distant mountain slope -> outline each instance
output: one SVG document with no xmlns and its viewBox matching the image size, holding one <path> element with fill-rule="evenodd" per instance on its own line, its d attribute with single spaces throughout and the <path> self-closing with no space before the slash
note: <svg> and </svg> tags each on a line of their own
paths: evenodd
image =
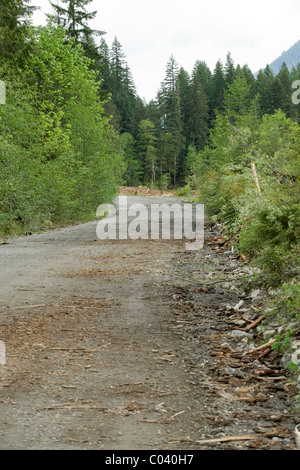
<svg viewBox="0 0 300 470">
<path fill-rule="evenodd" d="M 271 69 L 275 75 L 279 72 L 283 63 L 285 62 L 288 68 L 291 70 L 291 68 L 295 66 L 296 67 L 300 61 L 300 40 L 287 51 L 283 52 L 280 57 L 279 57 L 270 64 L 269 64 Z"/>
</svg>

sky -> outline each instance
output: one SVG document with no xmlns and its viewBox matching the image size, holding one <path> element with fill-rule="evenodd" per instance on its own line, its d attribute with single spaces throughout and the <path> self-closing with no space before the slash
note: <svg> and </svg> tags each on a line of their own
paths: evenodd
<svg viewBox="0 0 300 470">
<path fill-rule="evenodd" d="M 89 5 L 89 10 L 97 10 L 97 16 L 90 24 L 93 28 L 106 32 L 104 37 L 110 48 L 115 36 L 120 42 L 137 89 L 137 94 L 148 102 L 155 97 L 165 76 L 166 65 L 172 54 L 179 66 L 191 73 L 196 61 L 205 61 L 212 72 L 217 61 L 221 60 L 225 65 L 227 52 L 230 52 L 235 65 L 248 65 L 253 73 L 265 67 L 297 42 L 300 38 L 299 26 L 300 16 L 300 0 L 136 0 L 95 0 Z M 40 10 L 33 17 L 34 24 L 45 24 L 46 18 L 45 14 L 52 11 L 49 0 L 32 0 L 30 4 L 40 6 Z M 53 0 L 55 4 L 60 0 Z"/>
</svg>

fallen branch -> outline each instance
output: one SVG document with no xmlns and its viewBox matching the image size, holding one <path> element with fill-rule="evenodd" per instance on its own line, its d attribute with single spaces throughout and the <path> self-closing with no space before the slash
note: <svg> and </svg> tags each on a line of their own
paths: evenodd
<svg viewBox="0 0 300 470">
<path fill-rule="evenodd" d="M 200 279 L 196 280 L 189 279 L 181 276 L 173 275 L 175 277 L 181 280 L 194 284 L 200 285 L 205 287 L 208 286 L 216 284 L 229 282 L 232 281 L 237 281 L 241 279 L 243 279 L 247 277 L 247 275 L 242 276 L 238 276 L 230 278 L 228 278 L 220 280 L 216 280 L 209 282 L 204 282 L 203 284 L 204 279 Z"/>
<path fill-rule="evenodd" d="M 258 179 L 257 173 L 256 171 L 256 167 L 254 162 L 251 162 L 251 167 L 254 178 L 256 185 L 258 191 L 261 196 L 261 190 L 260 185 Z"/>
<path fill-rule="evenodd" d="M 197 444 L 210 444 L 224 442 L 241 441 L 245 441 L 249 440 L 258 439 L 262 437 L 270 437 L 277 436 L 285 432 L 287 428 L 277 428 L 268 432 L 253 434 L 237 436 L 226 436 L 217 438 L 200 440 L 194 440 L 182 438 L 171 438 L 170 441 L 175 442 L 185 442 Z"/>
<path fill-rule="evenodd" d="M 265 349 L 269 348 L 272 344 L 276 342 L 276 339 L 273 339 L 269 341 L 269 342 L 257 347 L 253 349 L 251 349 L 245 352 L 244 355 L 247 354 L 255 354 L 256 352 L 263 351 Z"/>
<path fill-rule="evenodd" d="M 52 405 L 51 406 L 42 408 L 41 410 L 54 410 L 58 409 L 73 410 L 87 410 L 92 409 L 90 410 L 106 411 L 107 409 L 108 408 L 98 406 L 96 405 L 83 404 L 65 403 L 61 403 L 63 404 Z"/>
<path fill-rule="evenodd" d="M 26 305 L 17 307 L 13 307 L 11 308 L 17 310 L 21 309 L 25 309 L 34 308 L 45 307 L 45 304 L 39 304 L 37 305 Z"/>
<path fill-rule="evenodd" d="M 251 330 L 253 328 L 263 320 L 265 318 L 262 316 L 260 317 L 256 320 L 251 323 L 251 324 L 246 327 L 245 326 L 245 331 Z"/>
<path fill-rule="evenodd" d="M 271 382 L 279 380 L 285 380 L 288 378 L 284 376 L 274 377 L 263 377 L 251 374 L 250 377 L 255 378 L 255 379 L 267 382 Z"/>
<path fill-rule="evenodd" d="M 97 352 L 100 350 L 93 349 L 89 349 L 73 347 L 57 347 L 53 348 L 43 348 L 43 350 L 54 351 L 80 351 L 88 353 L 93 352 Z"/>
</svg>

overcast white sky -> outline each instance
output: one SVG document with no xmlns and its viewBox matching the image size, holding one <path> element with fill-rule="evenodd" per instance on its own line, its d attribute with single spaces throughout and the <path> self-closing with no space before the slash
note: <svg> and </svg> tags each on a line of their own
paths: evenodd
<svg viewBox="0 0 300 470">
<path fill-rule="evenodd" d="M 254 73 L 277 58 L 283 51 L 288 49 L 300 39 L 300 0 L 294 0 L 140 0 L 94 0 L 88 10 L 97 10 L 98 14 L 92 25 L 96 29 L 106 31 L 105 39 L 110 47 L 115 36 L 121 42 L 128 64 L 132 72 L 138 95 L 148 101 L 154 98 L 164 78 L 166 65 L 172 53 L 177 62 L 190 73 L 197 60 L 205 60 L 212 72 L 218 59 L 225 63 L 227 51 L 230 51 L 235 64 L 248 65 Z M 41 10 L 34 18 L 34 24 L 45 24 L 45 14 L 52 11 L 48 0 L 32 0 L 32 4 L 41 6 Z M 53 0 L 56 4 L 60 0 Z"/>
</svg>

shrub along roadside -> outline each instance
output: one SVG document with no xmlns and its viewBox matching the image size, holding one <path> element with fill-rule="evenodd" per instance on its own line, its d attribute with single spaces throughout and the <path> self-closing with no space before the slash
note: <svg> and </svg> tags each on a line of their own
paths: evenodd
<svg viewBox="0 0 300 470">
<path fill-rule="evenodd" d="M 189 159 L 191 174 L 187 182 L 188 186 L 200 191 L 200 201 L 204 202 L 213 220 L 222 222 L 226 230 L 226 236 L 231 240 L 237 250 L 248 259 L 251 265 L 260 268 L 259 282 L 270 288 L 276 288 L 277 292 L 270 308 L 273 315 L 267 314 L 264 323 L 288 325 L 293 323 L 293 327 L 279 329 L 274 347 L 283 354 L 292 353 L 292 347 L 300 337 L 299 296 L 299 177 L 300 131 L 298 123 L 290 119 L 279 109 L 274 115 L 265 115 L 261 120 L 256 113 L 254 103 L 249 103 L 248 108 L 233 113 L 226 109 L 216 117 L 215 124 L 210 136 L 209 145 L 202 151 L 197 153 L 194 148 L 190 148 Z M 296 380 L 299 374 L 299 365 L 291 363 Z M 237 91 L 229 89 L 228 94 Z"/>
<path fill-rule="evenodd" d="M 6 104 L 0 106 L 0 234 L 9 235 L 42 228 L 56 224 L 62 224 L 90 219 L 94 214 L 99 204 L 110 201 L 117 191 L 117 186 L 121 183 L 125 167 L 121 143 L 104 112 L 104 104 L 99 97 L 99 84 L 96 80 L 96 75 L 89 69 L 90 61 L 85 56 L 81 46 L 66 40 L 65 33 L 62 29 L 49 26 L 42 28 L 30 28 L 30 37 L 32 49 L 21 68 L 8 61 L 1 66 L 0 75 L 6 86 Z"/>
</svg>

